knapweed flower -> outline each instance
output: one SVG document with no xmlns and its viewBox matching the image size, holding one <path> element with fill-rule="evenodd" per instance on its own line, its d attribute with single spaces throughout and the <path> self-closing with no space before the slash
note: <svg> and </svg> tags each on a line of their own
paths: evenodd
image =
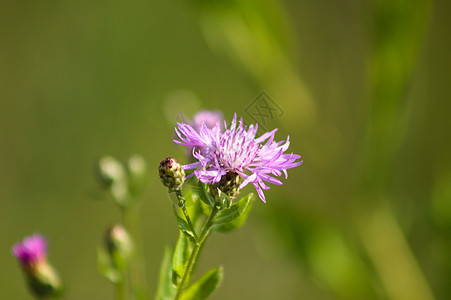
<svg viewBox="0 0 451 300">
<path fill-rule="evenodd" d="M 224 121 L 224 132 L 220 126 L 220 122 L 210 129 L 204 122 L 198 130 L 187 124 L 178 123 L 175 130 L 180 140 L 174 140 L 175 143 L 193 148 L 193 156 L 197 161 L 182 167 L 186 169 L 195 169 L 194 174 L 201 182 L 213 185 L 220 182 L 222 178 L 231 177 L 237 173 L 243 180 L 238 189 L 240 189 L 252 182 L 262 202 L 266 202 L 263 190 L 270 189 L 264 182 L 281 185 L 282 181 L 272 176 L 279 176 L 283 173 L 287 179 L 287 169 L 293 168 L 302 165 L 301 156 L 292 153 L 288 154 L 283 153 L 289 148 L 289 137 L 284 141 L 278 142 L 274 141 L 276 129 L 265 133 L 256 139 L 258 124 L 247 126 L 243 125 L 242 119 L 237 123 L 236 113 L 229 129 Z"/>
<path fill-rule="evenodd" d="M 13 246 L 12 251 L 13 255 L 18 259 L 26 276 L 31 291 L 38 297 L 45 297 L 60 294 L 62 287 L 59 277 L 53 268 L 47 263 L 47 243 L 44 237 L 36 234 L 25 238 L 22 242 L 17 243 Z"/>
<path fill-rule="evenodd" d="M 12 251 L 13 254 L 24 267 L 28 267 L 38 263 L 41 261 L 46 259 L 47 245 L 45 238 L 37 234 L 30 236 L 25 238 L 23 241 L 18 243 L 13 246 Z"/>
</svg>

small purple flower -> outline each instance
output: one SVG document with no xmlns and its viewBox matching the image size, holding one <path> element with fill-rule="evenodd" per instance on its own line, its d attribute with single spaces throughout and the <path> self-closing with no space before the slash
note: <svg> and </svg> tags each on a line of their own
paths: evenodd
<svg viewBox="0 0 451 300">
<path fill-rule="evenodd" d="M 256 138 L 258 124 L 247 126 L 243 125 L 241 118 L 237 127 L 237 117 L 235 113 L 229 130 L 225 121 L 224 124 L 225 131 L 222 132 L 219 121 L 210 129 L 205 123 L 197 130 L 190 125 L 177 123 L 176 132 L 181 141 L 174 139 L 175 143 L 193 148 L 193 156 L 197 161 L 182 167 L 186 169 L 195 169 L 194 173 L 201 182 L 211 184 L 219 182 L 223 176 L 229 173 L 235 173 L 241 176 L 244 180 L 240 185 L 240 189 L 250 183 L 254 185 L 261 200 L 266 202 L 263 190 L 269 189 L 265 182 L 281 185 L 282 181 L 270 175 L 281 176 L 282 171 L 287 179 L 287 170 L 301 165 L 303 161 L 297 161 L 302 157 L 295 154 L 283 154 L 289 148 L 289 136 L 286 141 L 274 142 L 275 129 Z"/>
<path fill-rule="evenodd" d="M 47 248 L 47 243 L 44 237 L 35 233 L 34 235 L 27 237 L 21 242 L 16 243 L 13 247 L 12 250 L 13 255 L 17 258 L 22 265 L 26 267 L 31 266 L 43 260 L 45 260 L 46 256 Z"/>
<path fill-rule="evenodd" d="M 35 233 L 34 235 L 27 237 L 21 242 L 15 244 L 12 248 L 12 253 L 20 263 L 31 292 L 39 299 L 46 299 L 51 296 L 60 295 L 63 289 L 61 280 L 57 273 L 47 260 L 47 240 L 42 236 Z"/>
</svg>

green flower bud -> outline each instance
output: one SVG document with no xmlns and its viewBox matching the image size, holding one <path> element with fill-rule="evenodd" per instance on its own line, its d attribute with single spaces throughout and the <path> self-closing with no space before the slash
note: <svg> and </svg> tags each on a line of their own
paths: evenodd
<svg viewBox="0 0 451 300">
<path fill-rule="evenodd" d="M 128 163 L 128 169 L 130 176 L 136 178 L 140 178 L 144 177 L 147 171 L 147 168 L 146 163 L 143 157 L 139 155 L 134 155 L 129 158 Z"/>
<path fill-rule="evenodd" d="M 100 159 L 96 167 L 98 176 L 101 183 L 105 185 L 106 187 L 110 187 L 113 183 L 121 181 L 125 181 L 126 177 L 126 173 L 124 168 L 122 164 L 114 158 L 110 156 L 105 156 Z"/>
<path fill-rule="evenodd" d="M 143 157 L 139 155 L 134 155 L 129 158 L 127 165 L 128 177 L 128 181 L 130 193 L 135 196 L 139 194 L 142 190 L 145 184 L 146 180 L 147 168 L 146 163 Z"/>
<path fill-rule="evenodd" d="M 159 175 L 162 182 L 169 190 L 176 190 L 180 188 L 183 184 L 185 180 L 185 172 L 179 162 L 173 158 L 169 157 L 161 161 L 159 167 Z"/>
<path fill-rule="evenodd" d="M 105 246 L 108 253 L 111 259 L 112 264 L 115 269 L 120 270 L 125 270 L 129 264 L 133 256 L 133 252 L 134 248 L 132 240 L 129 234 L 122 225 L 114 225 L 107 230 L 105 236 Z"/>
<path fill-rule="evenodd" d="M 31 290 L 36 296 L 40 297 L 57 296 L 61 294 L 63 289 L 61 280 L 56 272 L 53 267 L 44 260 L 33 266 L 33 268 L 25 272 L 27 278 L 28 284 Z"/>
</svg>

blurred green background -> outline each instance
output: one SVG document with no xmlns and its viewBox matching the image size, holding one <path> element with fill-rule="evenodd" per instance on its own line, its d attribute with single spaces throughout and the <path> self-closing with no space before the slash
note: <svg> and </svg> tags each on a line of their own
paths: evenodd
<svg viewBox="0 0 451 300">
<path fill-rule="evenodd" d="M 304 165 L 291 171 L 283 186 L 266 191 L 268 203 L 256 202 L 246 226 L 230 235 L 212 234 L 203 252 L 197 274 L 221 264 L 225 266 L 225 280 L 212 299 L 449 299 L 451 295 L 451 216 L 450 101 L 451 5 L 448 1 L 266 0 L 114 1 L 0 1 L 0 299 L 30 299 L 20 270 L 10 251 L 12 244 L 37 231 L 50 239 L 49 258 L 62 275 L 67 287 L 64 299 L 112 299 L 114 288 L 97 272 L 96 251 L 106 225 L 120 221 L 119 209 L 100 192 L 94 177 L 93 163 L 106 153 L 124 160 L 138 152 L 149 164 L 149 180 L 140 208 L 148 284 L 153 295 L 165 245 L 175 244 L 178 232 L 168 197 L 157 176 L 157 163 L 166 156 L 184 157 L 172 141 L 176 116 L 182 113 L 189 118 L 199 109 L 221 109 L 229 121 L 235 112 L 248 123 L 254 122 L 245 110 L 263 90 L 285 113 L 268 121 L 267 128 L 278 127 L 277 139 L 291 138 L 290 150 L 303 156 Z"/>
</svg>

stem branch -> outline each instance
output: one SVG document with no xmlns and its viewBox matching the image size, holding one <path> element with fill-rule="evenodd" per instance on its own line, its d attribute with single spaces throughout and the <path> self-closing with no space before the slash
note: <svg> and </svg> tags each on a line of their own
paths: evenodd
<svg viewBox="0 0 451 300">
<path fill-rule="evenodd" d="M 219 210 L 215 205 L 211 211 L 209 216 L 200 234 L 197 245 L 194 245 L 193 249 L 190 255 L 189 260 L 185 272 L 177 289 L 177 293 L 175 297 L 175 300 L 181 299 L 185 286 L 189 284 L 189 279 L 193 271 L 198 258 L 198 255 L 203 245 L 205 240 L 209 233 L 214 223 L 214 220 Z"/>
</svg>

